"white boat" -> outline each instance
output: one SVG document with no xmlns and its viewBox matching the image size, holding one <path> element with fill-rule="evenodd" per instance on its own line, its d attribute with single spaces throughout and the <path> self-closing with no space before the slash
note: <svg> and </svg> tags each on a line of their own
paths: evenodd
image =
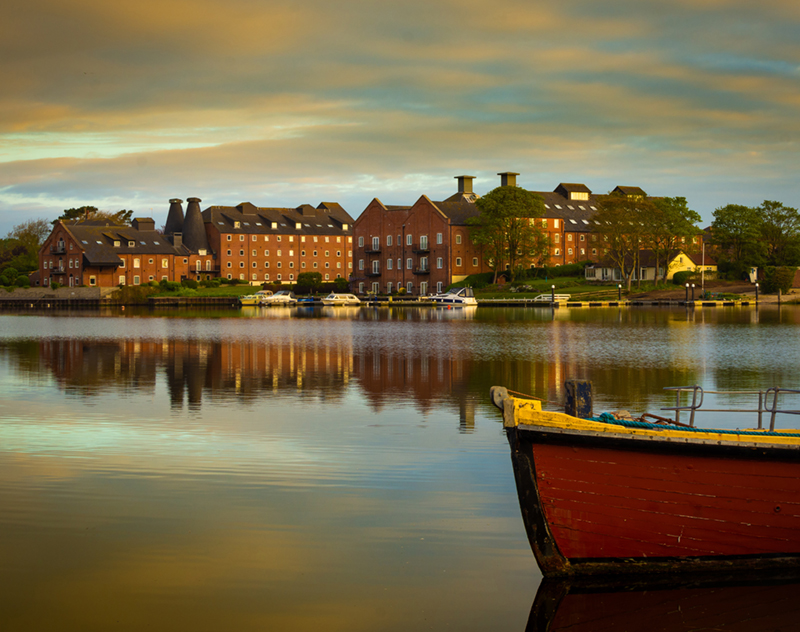
<svg viewBox="0 0 800 632">
<path fill-rule="evenodd" d="M 272 306 L 275 305 L 293 305 L 297 303 L 297 300 L 293 292 L 288 290 L 281 290 L 270 296 L 264 299 L 263 304 Z"/>
<path fill-rule="evenodd" d="M 332 293 L 322 299 L 323 305 L 328 306 L 358 305 L 362 304 L 359 298 L 352 294 L 342 293 Z"/>
<path fill-rule="evenodd" d="M 273 292 L 269 290 L 261 290 L 251 295 L 246 295 L 239 297 L 240 306 L 259 306 L 264 304 L 265 299 L 266 299 L 273 295 Z"/>
<path fill-rule="evenodd" d="M 472 288 L 468 287 L 454 287 L 444 293 L 437 294 L 429 298 L 436 304 L 455 306 L 476 306 L 477 304 Z"/>
</svg>

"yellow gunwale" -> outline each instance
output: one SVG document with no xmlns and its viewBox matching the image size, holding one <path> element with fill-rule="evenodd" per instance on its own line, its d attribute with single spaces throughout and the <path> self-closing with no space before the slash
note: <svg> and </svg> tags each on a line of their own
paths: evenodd
<svg viewBox="0 0 800 632">
<path fill-rule="evenodd" d="M 718 432 L 713 429 L 691 431 L 669 428 L 650 429 L 621 426 L 578 418 L 564 413 L 542 410 L 540 401 L 509 397 L 504 401 L 504 427 L 527 426 L 548 429 L 574 434 L 586 433 L 633 438 L 711 442 L 723 445 L 743 445 L 741 444 L 772 446 L 800 447 L 800 437 L 781 437 L 780 433 L 800 434 L 800 429 L 782 429 L 769 433 L 764 429 L 763 436 L 758 434 L 741 434 L 728 431 L 724 433 Z M 746 428 L 748 433 L 755 432 Z"/>
</svg>

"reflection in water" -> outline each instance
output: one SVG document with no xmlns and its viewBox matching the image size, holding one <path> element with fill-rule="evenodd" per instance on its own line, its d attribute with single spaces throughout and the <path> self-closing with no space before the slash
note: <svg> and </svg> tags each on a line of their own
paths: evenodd
<svg viewBox="0 0 800 632">
<path fill-rule="evenodd" d="M 687 632 L 741 632 L 784 631 L 797 629 L 800 618 L 800 577 L 789 578 L 769 577 L 759 582 L 754 578 L 733 577 L 695 578 L 689 576 L 681 579 L 616 581 L 612 578 L 572 582 L 566 581 L 543 580 L 536 595 L 526 630 L 530 632 Z"/>
<path fill-rule="evenodd" d="M 518 630 L 524 627 L 539 576 L 522 524 L 508 451 L 497 412 L 487 401 L 488 386 L 499 383 L 558 403 L 566 377 L 591 378 L 598 394 L 597 409 L 656 408 L 669 402 L 661 387 L 695 382 L 704 386 L 791 383 L 796 373 L 794 315 L 761 309 L 757 323 L 746 309 L 687 314 L 682 310 L 417 309 L 389 307 L 340 310 L 299 307 L 232 311 L 136 311 L 0 317 L 0 623 L 4 629 L 364 629 L 401 630 L 431 628 Z"/>
</svg>

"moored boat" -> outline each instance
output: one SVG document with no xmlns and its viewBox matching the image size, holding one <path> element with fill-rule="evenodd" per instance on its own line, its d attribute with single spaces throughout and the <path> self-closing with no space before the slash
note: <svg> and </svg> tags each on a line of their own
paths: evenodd
<svg viewBox="0 0 800 632">
<path fill-rule="evenodd" d="M 330 293 L 328 296 L 322 299 L 323 306 L 348 306 L 359 305 L 361 304 L 361 300 L 353 294 L 345 293 Z"/>
<path fill-rule="evenodd" d="M 241 296 L 239 298 L 239 302 L 241 306 L 259 306 L 264 304 L 265 299 L 273 295 L 273 292 L 269 290 L 260 290 L 254 294 Z"/>
<path fill-rule="evenodd" d="M 473 290 L 469 287 L 454 287 L 446 292 L 437 294 L 430 297 L 430 300 L 437 304 L 455 306 L 464 306 L 477 305 L 477 300 L 475 299 Z"/>
<path fill-rule="evenodd" d="M 297 303 L 297 299 L 294 293 L 288 290 L 280 290 L 273 295 L 264 299 L 263 304 L 268 306 L 283 305 L 294 305 Z"/>
<path fill-rule="evenodd" d="M 748 430 L 706 429 L 680 424 L 617 419 L 608 413 L 596 418 L 586 413 L 580 396 L 572 397 L 569 414 L 543 410 L 540 401 L 510 396 L 503 387 L 492 387 L 492 399 L 503 411 L 523 518 L 531 546 L 544 576 L 563 576 L 588 574 L 678 572 L 800 567 L 800 430 Z M 567 383 L 568 392 L 580 393 L 580 389 Z M 772 411 L 777 412 L 777 403 L 777 391 Z"/>
</svg>

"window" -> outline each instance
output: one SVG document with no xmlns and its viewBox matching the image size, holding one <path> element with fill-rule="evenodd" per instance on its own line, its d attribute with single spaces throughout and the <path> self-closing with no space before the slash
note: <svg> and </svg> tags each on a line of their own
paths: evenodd
<svg viewBox="0 0 800 632">
<path fill-rule="evenodd" d="M 542 226 L 543 228 L 547 228 L 547 219 L 542 219 Z"/>
<path fill-rule="evenodd" d="M 586 235 L 582 234 L 580 236 L 580 241 L 585 241 L 585 236 Z"/>
<path fill-rule="evenodd" d="M 240 262 L 239 263 L 240 268 L 244 268 L 244 262 L 242 261 Z"/>
<path fill-rule="evenodd" d="M 330 267 L 330 263 L 326 261 L 325 264 L 325 268 L 329 268 Z"/>
<path fill-rule="evenodd" d="M 269 250 L 264 250 L 264 256 L 267 257 L 269 256 Z"/>
<path fill-rule="evenodd" d="M 89 285 L 91 286 L 95 286 L 96 284 L 96 277 L 94 276 L 90 276 L 89 281 Z"/>
<path fill-rule="evenodd" d="M 381 249 L 380 248 L 379 237 L 373 237 L 372 240 L 372 250 L 376 251 Z"/>
<path fill-rule="evenodd" d="M 228 267 L 226 268 L 230 268 L 232 267 L 232 263 L 231 262 L 227 262 L 226 266 Z"/>
<path fill-rule="evenodd" d="M 253 261 L 252 263 L 252 267 L 255 268 L 257 267 L 257 262 Z"/>
<path fill-rule="evenodd" d="M 313 262 L 313 268 L 318 268 L 318 264 L 315 260 L 315 262 Z"/>
<path fill-rule="evenodd" d="M 413 267 L 413 262 L 412 258 L 408 258 L 407 261 L 407 269 L 411 270 Z"/>
<path fill-rule="evenodd" d="M 318 251 L 316 250 L 313 251 L 313 256 L 316 257 L 318 256 Z"/>
<path fill-rule="evenodd" d="M 229 248 L 227 251 L 227 256 L 232 256 L 232 252 Z"/>
<path fill-rule="evenodd" d="M 459 246 L 462 242 L 462 238 L 461 234 L 456 234 L 455 240 L 456 244 L 459 244 Z"/>
<path fill-rule="evenodd" d="M 134 285 L 140 285 L 140 277 L 137 275 L 133 277 L 133 281 Z"/>
<path fill-rule="evenodd" d="M 252 250 L 252 256 L 255 257 L 257 256 L 257 252 L 256 250 Z"/>
<path fill-rule="evenodd" d="M 375 259 L 372 263 L 372 273 L 375 274 L 379 274 L 380 272 L 379 261 Z"/>
<path fill-rule="evenodd" d="M 239 221 L 234 221 L 234 228 L 240 228 L 241 225 Z"/>
<path fill-rule="evenodd" d="M 437 233 L 436 238 L 436 243 L 438 244 L 442 244 L 443 242 L 443 234 L 441 233 Z"/>
<path fill-rule="evenodd" d="M 423 235 L 421 236 L 420 237 L 420 249 L 423 250 L 428 250 L 428 237 L 427 235 Z"/>
<path fill-rule="evenodd" d="M 597 255 L 597 250 L 598 249 L 594 248 L 592 250 L 592 255 Z"/>
<path fill-rule="evenodd" d="M 301 268 L 306 268 L 306 262 L 304 261 L 302 262 L 301 263 Z"/>
<path fill-rule="evenodd" d="M 569 233 L 568 235 L 567 233 L 567 241 L 573 241 L 573 234 Z"/>
<path fill-rule="evenodd" d="M 392 246 L 392 237 L 391 235 L 387 235 L 386 240 L 387 243 L 385 244 L 388 246 Z M 390 283 L 389 285 L 391 285 Z"/>
<path fill-rule="evenodd" d="M 281 242 L 281 238 L 282 239 L 280 235 L 279 234 L 276 238 L 277 243 L 278 242 Z"/>
<path fill-rule="evenodd" d="M 341 257 L 341 251 L 337 251 L 337 252 L 336 256 L 339 257 Z"/>
<path fill-rule="evenodd" d="M 206 271 L 211 271 L 212 267 L 212 262 L 211 260 L 207 260 L 206 263 Z"/>
<path fill-rule="evenodd" d="M 358 269 L 361 270 L 365 269 L 364 268 L 364 261 L 363 259 L 359 259 L 358 265 Z"/>
<path fill-rule="evenodd" d="M 555 256 L 559 256 L 560 254 L 560 249 L 556 248 L 555 250 L 554 248 L 554 254 Z"/>
<path fill-rule="evenodd" d="M 252 280 L 255 281 L 257 280 L 257 275 L 258 274 L 254 273 L 252 275 Z"/>
<path fill-rule="evenodd" d="M 386 266 L 387 270 L 392 270 L 393 268 L 393 261 L 390 257 L 386 262 Z"/>
<path fill-rule="evenodd" d="M 279 272 L 276 276 L 276 278 L 279 282 L 282 278 L 282 277 L 280 273 Z"/>
<path fill-rule="evenodd" d="M 387 288 L 386 290 L 387 294 L 392 294 L 393 284 L 392 282 L 388 282 L 387 284 Z"/>
<path fill-rule="evenodd" d="M 402 269 L 402 260 L 403 259 L 399 258 L 397 260 L 397 269 L 400 270 Z"/>
<path fill-rule="evenodd" d="M 413 292 L 413 282 L 408 282 L 407 285 L 407 292 L 408 294 L 412 294 Z"/>
<path fill-rule="evenodd" d="M 461 267 L 462 265 L 462 259 L 459 257 L 456 258 L 456 264 L 455 262 L 456 267 Z"/>
<path fill-rule="evenodd" d="M 162 258 L 161 265 L 162 268 L 165 268 L 169 267 L 168 259 L 166 258 Z M 199 265 L 199 260 L 198 263 Z"/>
<path fill-rule="evenodd" d="M 396 243 L 400 246 L 402 245 L 402 240 L 401 235 L 398 234 Z"/>
<path fill-rule="evenodd" d="M 282 252 L 281 250 L 277 250 L 277 256 L 280 257 L 282 256 Z"/>
<path fill-rule="evenodd" d="M 227 275 L 227 279 L 230 279 L 228 280 L 232 279 L 232 274 L 228 273 Z"/>
<path fill-rule="evenodd" d="M 282 262 L 280 261 L 277 262 L 277 267 L 280 268 L 282 267 Z"/>
<path fill-rule="evenodd" d="M 560 228 L 559 227 L 559 219 L 554 219 L 553 222 L 553 227 L 556 229 Z"/>
<path fill-rule="evenodd" d="M 325 252 L 325 257 L 329 257 L 329 252 L 327 249 Z"/>
<path fill-rule="evenodd" d="M 475 267 L 477 267 L 479 265 L 478 262 L 478 258 L 476 257 L 474 257 L 472 261 L 472 265 Z"/>
<path fill-rule="evenodd" d="M 587 254 L 586 253 L 585 248 L 581 248 L 580 250 L 580 254 L 583 255 Z"/>
<path fill-rule="evenodd" d="M 289 262 L 289 267 L 292 268 L 294 267 L 294 262 L 292 261 Z"/>
<path fill-rule="evenodd" d="M 255 235 L 252 235 L 251 241 L 255 242 L 256 240 L 257 242 L 257 235 L 253 234 Z"/>
<path fill-rule="evenodd" d="M 134 258 L 133 263 L 133 267 L 136 268 L 140 268 L 140 259 L 138 258 Z"/>
<path fill-rule="evenodd" d="M 244 256 L 245 253 L 243 249 L 240 249 L 239 254 L 239 256 Z"/>
<path fill-rule="evenodd" d="M 438 281 L 436 286 L 437 290 L 437 293 L 442 293 L 443 289 L 443 283 L 440 281 Z"/>
<path fill-rule="evenodd" d="M 119 278 L 119 285 L 124 285 L 126 284 L 126 280 L 124 275 L 120 275 Z"/>
<path fill-rule="evenodd" d="M 289 250 L 289 255 L 290 257 L 294 256 L 294 252 L 293 250 Z"/>
<path fill-rule="evenodd" d="M 326 281 L 329 280 L 330 276 L 329 274 L 325 274 L 325 279 Z"/>
<path fill-rule="evenodd" d="M 122 259 L 119 266 L 121 268 L 125 268 L 125 259 Z M 51 262 L 51 269 L 52 267 L 52 260 Z"/>
<path fill-rule="evenodd" d="M 226 234 L 227 241 L 232 241 L 232 235 L 228 234 L 227 236 Z"/>
<path fill-rule="evenodd" d="M 409 235 L 406 235 L 406 245 L 411 246 L 413 243 L 413 239 L 411 234 L 407 234 Z"/>
<path fill-rule="evenodd" d="M 568 248 L 568 255 L 570 255 L 570 257 L 573 253 L 573 249 L 572 248 Z"/>
<path fill-rule="evenodd" d="M 553 238 L 554 243 L 560 243 L 560 235 L 561 234 L 557 233 L 553 235 L 554 239 Z"/>
<path fill-rule="evenodd" d="M 238 240 L 243 241 L 244 241 L 245 237 L 245 235 L 244 234 L 240 234 L 240 239 Z"/>
<path fill-rule="evenodd" d="M 269 274 L 267 273 L 265 273 L 264 278 L 265 281 L 268 281 L 269 279 Z"/>
<path fill-rule="evenodd" d="M 443 267 L 443 259 L 442 257 L 438 257 L 437 260 L 437 267 L 438 269 L 442 269 Z"/>
<path fill-rule="evenodd" d="M 358 286 L 358 292 L 359 294 L 363 294 L 364 292 L 364 285 L 366 285 L 362 282 L 360 282 Z"/>
</svg>

